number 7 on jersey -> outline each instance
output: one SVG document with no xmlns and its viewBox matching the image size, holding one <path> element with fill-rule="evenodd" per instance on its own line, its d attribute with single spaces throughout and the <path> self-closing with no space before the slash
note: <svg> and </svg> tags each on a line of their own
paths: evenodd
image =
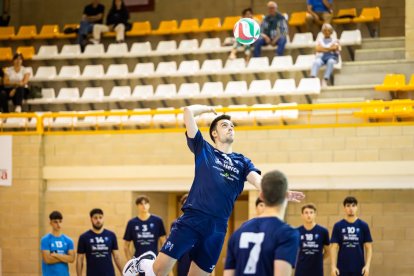
<svg viewBox="0 0 414 276">
<path fill-rule="evenodd" d="M 259 257 L 261 250 L 261 245 L 264 239 L 265 234 L 263 232 L 259 233 L 247 232 L 241 233 L 239 245 L 240 249 L 248 249 L 249 247 L 249 243 L 253 243 L 254 245 L 251 250 L 249 256 L 248 260 L 243 273 L 246 274 L 255 274 L 256 272 L 257 263 L 259 259 Z"/>
</svg>

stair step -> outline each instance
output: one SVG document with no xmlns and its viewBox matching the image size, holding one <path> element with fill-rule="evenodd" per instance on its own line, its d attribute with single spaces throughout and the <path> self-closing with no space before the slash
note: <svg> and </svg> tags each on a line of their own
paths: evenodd
<svg viewBox="0 0 414 276">
<path fill-rule="evenodd" d="M 398 48 L 405 47 L 405 38 L 403 37 L 389 37 L 385 38 L 363 38 L 361 48 L 364 49 L 372 49 L 391 48 Z"/>
<path fill-rule="evenodd" d="M 365 61 L 386 60 L 394 60 L 405 59 L 405 48 L 381 48 L 379 49 L 359 49 L 355 51 L 355 61 Z"/>
</svg>

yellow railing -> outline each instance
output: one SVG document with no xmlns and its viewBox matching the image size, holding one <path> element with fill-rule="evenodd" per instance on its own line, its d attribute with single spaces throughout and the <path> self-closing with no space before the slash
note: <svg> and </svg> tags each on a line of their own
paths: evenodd
<svg viewBox="0 0 414 276">
<path fill-rule="evenodd" d="M 414 125 L 414 100 L 395 100 L 393 101 L 377 101 L 354 103 L 305 104 L 293 106 L 252 107 L 238 108 L 222 108 L 215 110 L 219 113 L 269 111 L 274 111 L 280 115 L 263 123 L 254 116 L 247 122 L 236 124 L 238 129 L 245 130 L 268 129 L 308 128 L 364 126 L 393 125 Z M 157 132 L 172 132 L 183 131 L 183 122 L 175 116 L 175 123 L 166 128 L 160 128 L 155 125 L 153 120 L 144 128 L 136 129 L 134 125 L 127 125 L 122 120 L 118 123 L 111 125 L 111 129 L 101 126 L 96 118 L 111 116 L 155 115 L 164 114 L 182 114 L 182 109 L 173 110 L 127 111 L 108 111 L 66 112 L 35 114 L 37 113 L 22 113 L 0 114 L 0 120 L 18 120 L 13 128 L 3 122 L 0 126 L 0 135 L 9 134 L 21 134 L 25 135 L 38 134 L 73 134 L 124 133 Z M 88 117 L 95 117 L 97 121 L 86 129 L 82 128 L 74 121 Z M 74 118 L 71 123 L 59 128 L 50 123 L 57 118 Z M 298 117 L 293 119 L 285 115 L 286 111 L 298 112 Z M 199 121 L 201 128 L 209 126 L 207 121 Z"/>
</svg>

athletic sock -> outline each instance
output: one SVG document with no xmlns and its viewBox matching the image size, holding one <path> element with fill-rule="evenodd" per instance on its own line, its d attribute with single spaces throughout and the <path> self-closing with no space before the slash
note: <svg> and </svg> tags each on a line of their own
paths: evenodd
<svg viewBox="0 0 414 276">
<path fill-rule="evenodd" d="M 153 270 L 153 265 L 155 261 L 155 260 L 144 259 L 140 261 L 139 266 L 141 270 L 145 271 L 145 276 L 156 276 Z"/>
</svg>

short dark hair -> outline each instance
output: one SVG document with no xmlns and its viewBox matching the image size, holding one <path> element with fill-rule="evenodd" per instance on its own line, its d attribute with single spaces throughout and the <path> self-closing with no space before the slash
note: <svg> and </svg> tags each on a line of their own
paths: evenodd
<svg viewBox="0 0 414 276">
<path fill-rule="evenodd" d="M 12 61 L 13 61 L 20 57 L 23 61 L 24 59 L 23 54 L 18 52 L 16 53 L 15 53 L 12 59 Z"/>
<path fill-rule="evenodd" d="M 264 201 L 259 197 L 258 197 L 255 202 L 255 206 L 257 207 L 260 203 L 264 203 Z"/>
<path fill-rule="evenodd" d="M 303 213 L 305 209 L 311 209 L 315 211 L 316 213 L 317 211 L 316 207 L 313 203 L 310 203 L 303 205 L 301 209 L 301 213 Z"/>
<path fill-rule="evenodd" d="M 283 203 L 286 198 L 286 194 L 288 190 L 288 183 L 286 178 L 284 174 L 279 171 L 275 170 L 267 173 L 263 176 L 261 183 L 263 198 L 265 205 L 270 207 L 280 205 Z"/>
<path fill-rule="evenodd" d="M 246 16 L 244 15 L 249 12 L 253 14 L 253 10 L 251 8 L 247 8 L 242 11 L 242 16 Z"/>
<path fill-rule="evenodd" d="M 216 130 L 217 124 L 220 120 L 231 120 L 231 116 L 224 114 L 217 116 L 212 122 L 209 129 L 209 133 L 210 137 L 215 144 L 215 140 L 212 134 L 212 132 Z"/>
<path fill-rule="evenodd" d="M 348 204 L 353 204 L 358 205 L 358 202 L 356 198 L 352 196 L 349 196 L 345 198 L 343 202 L 343 206 L 346 206 Z"/>
<path fill-rule="evenodd" d="M 144 195 L 140 195 L 142 196 L 138 196 L 135 202 L 136 205 L 141 204 L 142 204 L 143 200 L 146 203 L 150 203 L 150 201 L 148 197 Z"/>
<path fill-rule="evenodd" d="M 90 211 L 90 216 L 91 218 L 95 215 L 97 214 L 104 215 L 103 210 L 98 208 L 95 208 Z"/>
<path fill-rule="evenodd" d="M 52 211 L 49 215 L 49 219 L 52 220 L 62 220 L 63 218 L 62 214 L 60 213 L 62 212 L 56 211 Z"/>
</svg>

